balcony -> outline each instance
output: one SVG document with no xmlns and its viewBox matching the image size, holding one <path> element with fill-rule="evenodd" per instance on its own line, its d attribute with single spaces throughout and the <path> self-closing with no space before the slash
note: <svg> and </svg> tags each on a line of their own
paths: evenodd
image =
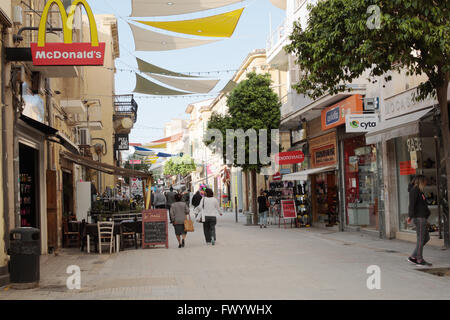
<svg viewBox="0 0 450 320">
<path fill-rule="evenodd" d="M 288 37 L 291 31 L 291 27 L 289 29 L 287 20 L 284 20 L 282 24 L 276 28 L 274 32 L 268 37 L 266 45 L 267 58 L 267 62 L 271 65 L 277 66 L 278 70 L 281 66 L 288 64 L 288 56 L 283 48 L 287 43 Z"/>
<path fill-rule="evenodd" d="M 125 134 L 129 134 L 134 124 L 137 120 L 137 114 L 138 106 L 135 100 L 133 95 L 115 95 L 114 98 L 114 116 L 113 114 L 114 129 L 116 133 Z"/>
</svg>

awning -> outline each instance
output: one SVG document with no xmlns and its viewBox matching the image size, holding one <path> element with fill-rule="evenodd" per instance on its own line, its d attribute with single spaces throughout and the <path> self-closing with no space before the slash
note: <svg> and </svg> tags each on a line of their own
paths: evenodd
<svg viewBox="0 0 450 320">
<path fill-rule="evenodd" d="M 22 114 L 20 117 L 21 120 L 34 129 L 40 132 L 45 136 L 47 140 L 60 144 L 72 153 L 79 154 L 79 148 L 62 133 L 56 129 L 52 127 L 35 120 Z M 57 140 L 53 140 L 54 137 Z"/>
<path fill-rule="evenodd" d="M 61 157 L 85 167 L 112 175 L 120 176 L 125 177 L 133 177 L 148 178 L 152 177 L 152 175 L 141 171 L 122 168 L 111 165 L 93 160 L 82 156 L 71 153 L 65 152 L 60 152 Z"/>
<path fill-rule="evenodd" d="M 146 72 L 154 74 L 159 74 L 163 75 L 176 77 L 193 78 L 198 78 L 200 77 L 180 73 L 171 71 L 154 65 L 147 62 L 141 59 L 137 58 L 136 58 L 138 66 L 139 71 L 144 72 Z"/>
<path fill-rule="evenodd" d="M 134 37 L 135 43 L 135 51 L 164 51 L 181 49 L 193 47 L 207 44 L 216 42 L 221 40 L 201 39 L 195 39 L 179 37 L 155 32 L 142 28 L 136 26 L 136 25 L 129 23 L 131 29 Z"/>
<path fill-rule="evenodd" d="M 336 170 L 336 166 L 328 166 L 326 167 L 316 168 L 293 173 L 289 174 L 283 176 L 282 180 L 285 181 L 306 181 L 308 177 L 308 175 L 321 173 L 330 171 L 334 171 Z"/>
<path fill-rule="evenodd" d="M 167 0 L 132 0 L 132 10 L 131 17 L 167 16 L 190 13 L 217 8 L 243 1 L 241 0 L 197 0 L 168 2 Z"/>
<path fill-rule="evenodd" d="M 158 81 L 174 88 L 186 91 L 198 93 L 209 93 L 217 84 L 221 80 L 212 79 L 214 80 L 204 79 L 185 79 L 179 78 L 169 77 L 161 75 L 146 73 L 149 76 Z"/>
<path fill-rule="evenodd" d="M 173 32 L 186 34 L 199 36 L 214 37 L 231 37 L 238 23 L 244 8 L 241 8 L 233 11 L 211 16 L 201 18 L 177 21 L 135 21 L 145 25 Z"/>
<path fill-rule="evenodd" d="M 433 108 L 426 109 L 409 114 L 391 119 L 381 122 L 377 129 L 366 134 L 366 144 L 375 144 L 382 141 L 386 141 L 395 138 L 404 136 L 415 135 L 419 134 L 421 131 L 420 123 L 420 119 L 430 112 Z"/>
<path fill-rule="evenodd" d="M 136 75 L 136 86 L 134 90 L 135 93 L 138 93 L 152 95 L 188 95 L 193 93 L 179 91 L 164 87 L 153 82 L 137 74 Z"/>
</svg>

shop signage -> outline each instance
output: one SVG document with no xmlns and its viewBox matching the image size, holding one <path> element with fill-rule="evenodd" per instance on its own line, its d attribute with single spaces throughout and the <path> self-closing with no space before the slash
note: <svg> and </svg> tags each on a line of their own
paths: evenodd
<svg viewBox="0 0 450 320">
<path fill-rule="evenodd" d="M 361 114 L 357 115 L 353 114 L 346 115 L 346 133 L 357 132 L 369 132 L 375 130 L 379 125 L 379 118 L 377 114 Z"/>
<path fill-rule="evenodd" d="M 115 140 L 116 150 L 122 151 L 129 150 L 129 135 L 127 134 L 116 134 L 115 136 Z"/>
<path fill-rule="evenodd" d="M 152 210 L 144 210 L 142 213 L 142 248 L 150 247 L 156 245 L 165 245 L 168 249 L 168 229 L 167 210 L 163 209 L 156 209 Z"/>
<path fill-rule="evenodd" d="M 328 134 L 309 140 L 311 159 L 311 168 L 316 168 L 333 165 L 337 163 L 336 146 L 336 131 Z"/>
<path fill-rule="evenodd" d="M 401 161 L 400 164 L 400 175 L 404 176 L 405 175 L 414 175 L 416 174 L 416 170 L 414 166 L 412 161 Z"/>
<path fill-rule="evenodd" d="M 345 123 L 346 115 L 354 113 L 352 114 L 362 113 L 363 109 L 363 99 L 361 95 L 357 94 L 358 95 L 353 95 L 323 110 L 321 114 L 322 130 L 325 131 L 329 129 L 333 128 Z"/>
<path fill-rule="evenodd" d="M 290 174 L 291 173 L 291 169 L 281 169 L 280 172 L 280 174 Z"/>
<path fill-rule="evenodd" d="M 129 160 L 129 162 L 131 165 L 135 165 L 140 164 L 143 162 L 140 160 Z"/>
<path fill-rule="evenodd" d="M 277 180 L 281 180 L 282 178 L 282 176 L 280 172 L 275 173 L 272 177 L 272 180 L 277 181 Z"/>
<path fill-rule="evenodd" d="M 276 163 L 280 165 L 284 165 L 291 164 L 301 163 L 305 160 L 305 156 L 303 152 L 301 151 L 292 151 L 290 152 L 286 152 L 280 153 L 275 156 Z"/>
<path fill-rule="evenodd" d="M 93 13 L 88 3 L 84 0 L 75 0 L 70 7 L 68 15 L 61 0 L 49 0 L 46 4 L 42 13 L 39 25 L 38 36 L 38 43 L 31 43 L 31 48 L 33 64 L 37 66 L 60 66 L 64 65 L 79 66 L 102 66 L 104 63 L 105 43 L 99 43 L 97 27 Z M 90 23 L 90 31 L 91 43 L 73 43 L 73 25 L 76 9 L 78 5 L 82 5 L 85 9 Z M 47 19 L 53 4 L 58 6 L 62 20 L 64 43 L 46 43 L 46 39 Z"/>
<path fill-rule="evenodd" d="M 281 203 L 283 218 L 287 219 L 290 218 L 296 218 L 297 216 L 295 202 L 294 200 L 281 200 Z"/>
</svg>

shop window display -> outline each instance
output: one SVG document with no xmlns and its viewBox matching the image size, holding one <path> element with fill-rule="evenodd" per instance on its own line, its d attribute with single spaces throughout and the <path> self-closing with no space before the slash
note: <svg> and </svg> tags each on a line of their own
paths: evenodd
<svg viewBox="0 0 450 320">
<path fill-rule="evenodd" d="M 415 231 L 414 225 L 407 223 L 409 199 L 408 185 L 416 174 L 423 174 L 427 179 L 427 185 L 424 191 L 431 214 L 428 220 L 430 235 L 438 235 L 439 231 L 440 210 L 438 197 L 439 193 L 437 180 L 438 172 L 436 157 L 436 143 L 434 137 L 407 136 L 405 137 L 396 138 L 395 144 L 397 159 L 397 173 L 399 201 L 399 215 L 400 231 Z"/>
<path fill-rule="evenodd" d="M 346 219 L 347 224 L 353 226 L 359 226 L 376 230 L 380 230 L 378 184 L 377 150 L 375 145 L 366 145 L 364 136 L 357 137 L 344 140 L 345 174 Z"/>
<path fill-rule="evenodd" d="M 336 225 L 338 222 L 338 214 L 337 207 L 338 209 L 337 196 L 337 189 L 336 176 L 334 172 L 332 173 L 327 173 L 319 174 L 314 177 L 315 181 L 315 200 L 317 203 L 317 221 L 322 222 L 327 222 L 326 226 L 330 227 Z"/>
</svg>

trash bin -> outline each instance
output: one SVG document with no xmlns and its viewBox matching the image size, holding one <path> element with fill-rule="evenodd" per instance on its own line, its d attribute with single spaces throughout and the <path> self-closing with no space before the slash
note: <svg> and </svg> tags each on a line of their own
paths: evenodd
<svg viewBox="0 0 450 320">
<path fill-rule="evenodd" d="M 40 279 L 40 230 L 33 228 L 24 228 L 13 229 L 10 233 L 10 247 L 7 252 L 10 256 L 9 269 L 11 286 L 16 289 L 28 289 L 37 287 Z"/>
<path fill-rule="evenodd" d="M 247 218 L 247 225 L 253 225 L 253 219 L 254 213 L 247 212 L 249 213 L 246 214 Z"/>
</svg>

